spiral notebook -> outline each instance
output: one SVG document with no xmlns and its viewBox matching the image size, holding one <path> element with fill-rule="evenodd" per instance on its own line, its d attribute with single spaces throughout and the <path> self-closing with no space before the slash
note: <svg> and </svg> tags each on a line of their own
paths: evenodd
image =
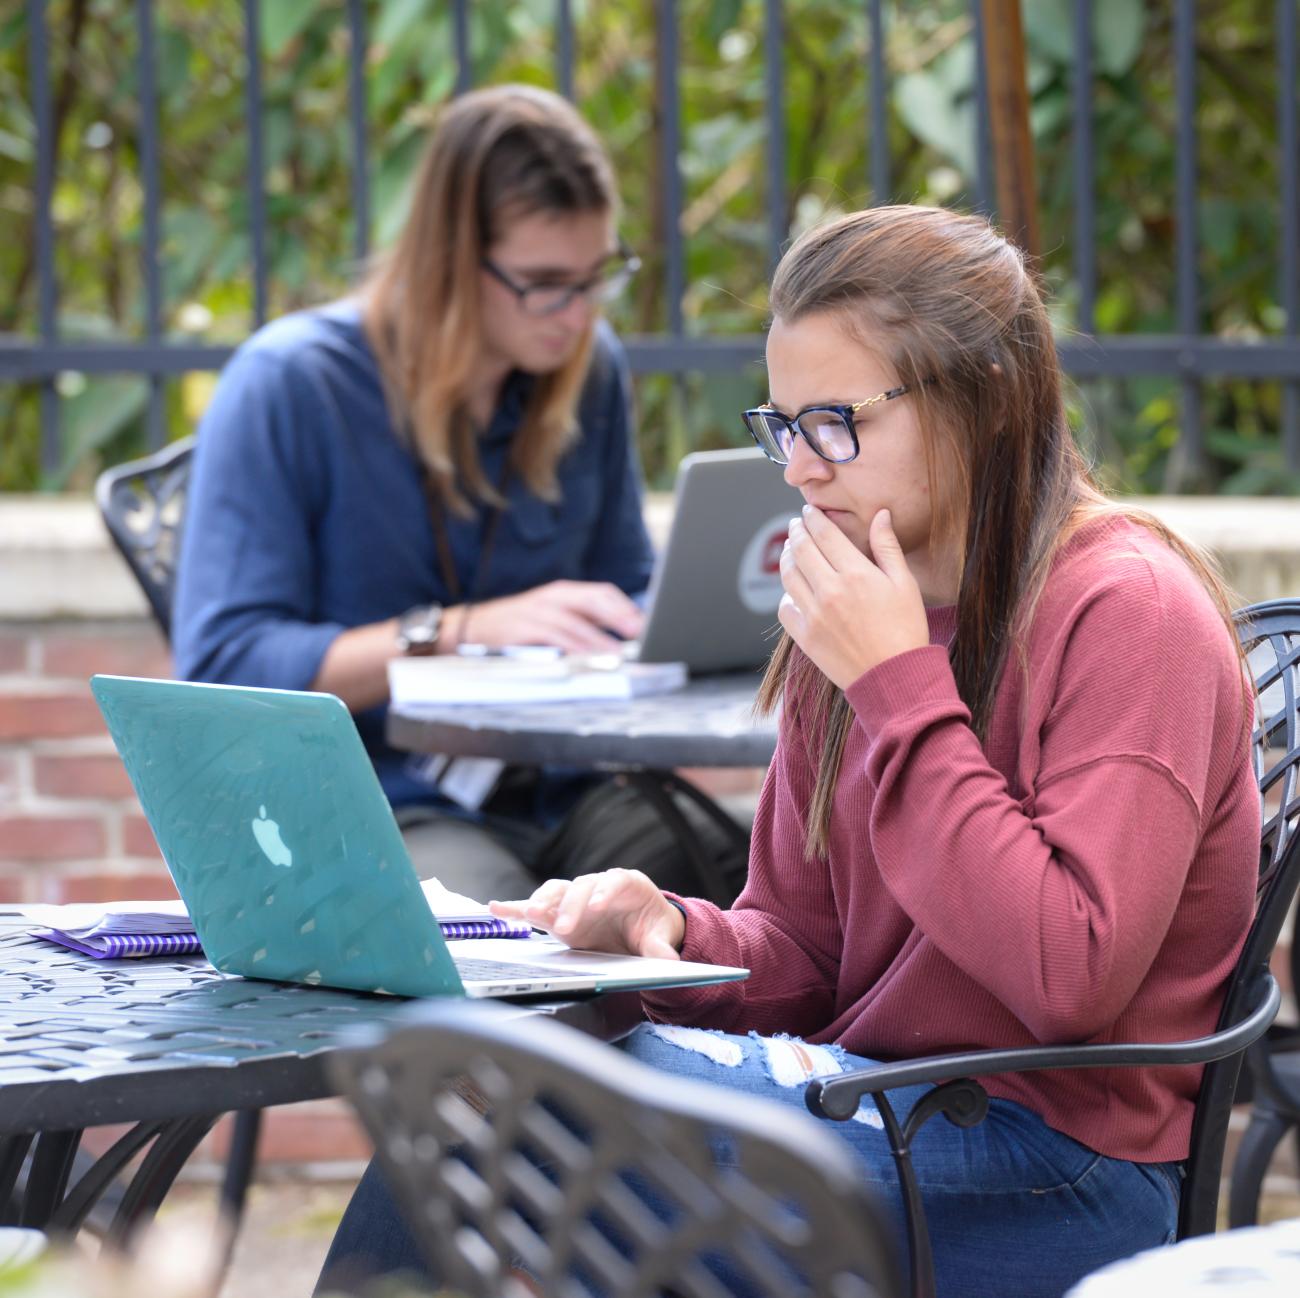
<svg viewBox="0 0 1300 1298">
<path fill-rule="evenodd" d="M 202 948 L 183 901 L 111 902 L 106 908 L 85 905 L 34 907 L 27 912 L 49 926 L 32 929 L 34 935 L 96 958 L 110 959 L 165 955 L 202 954 Z M 481 904 L 444 888 L 437 879 L 423 881 L 421 887 L 445 939 L 528 938 L 533 931 L 527 923 L 496 918 Z"/>
</svg>

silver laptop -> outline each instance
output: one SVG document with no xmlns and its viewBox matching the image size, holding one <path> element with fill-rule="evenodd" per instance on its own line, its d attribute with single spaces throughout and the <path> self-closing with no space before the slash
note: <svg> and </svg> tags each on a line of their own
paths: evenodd
<svg viewBox="0 0 1300 1298">
<path fill-rule="evenodd" d="M 758 448 L 693 453 L 682 459 L 677 478 L 672 528 L 650 586 L 645 628 L 634 656 L 645 662 L 683 661 L 692 674 L 758 668 L 770 655 L 779 628 L 776 613 L 782 593 L 779 565 L 790 519 L 798 515 L 803 502 L 799 492 L 785 484 L 782 473 Z"/>
<path fill-rule="evenodd" d="M 346 706 L 334 695 L 101 676 L 90 684 L 208 960 L 221 971 L 272 980 L 419 996 L 524 997 L 729 981 L 747 976 L 747 969 L 571 950 L 548 938 L 446 942 L 421 888 L 384 794 Z"/>
</svg>

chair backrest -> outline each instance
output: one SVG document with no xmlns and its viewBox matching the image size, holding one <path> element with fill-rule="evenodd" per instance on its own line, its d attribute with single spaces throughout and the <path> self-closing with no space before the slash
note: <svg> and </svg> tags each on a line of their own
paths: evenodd
<svg viewBox="0 0 1300 1298">
<path fill-rule="evenodd" d="M 331 1056 L 331 1072 L 366 1124 L 393 1193 L 441 1282 L 474 1298 L 512 1298 L 529 1292 L 510 1273 L 521 1265 L 548 1295 L 676 1295 L 693 1298 L 738 1294 L 786 1298 L 800 1294 L 853 1298 L 901 1293 L 889 1236 L 850 1156 L 835 1138 L 799 1111 L 655 1071 L 593 1038 L 542 1017 L 476 1002 L 422 1002 L 392 1035 L 362 1032 L 354 1049 Z"/>
<path fill-rule="evenodd" d="M 181 526 L 194 439 L 190 437 L 171 444 L 152 455 L 111 468 L 101 473 L 96 483 L 95 499 L 110 535 L 141 587 L 165 637 L 170 638 L 170 622 Z"/>
<path fill-rule="evenodd" d="M 1256 689 L 1256 715 L 1252 738 L 1253 760 L 1261 794 L 1261 848 L 1256 913 L 1227 992 L 1219 1022 L 1220 1030 L 1238 1022 L 1254 1004 L 1259 974 L 1267 968 L 1288 911 L 1300 886 L 1300 797 L 1297 793 L 1297 778 L 1300 773 L 1300 600 L 1279 600 L 1249 606 L 1236 613 L 1238 632 Z M 1181 1200 L 1179 1238 L 1214 1231 L 1226 1133 L 1243 1057 L 1240 1053 L 1205 1066 L 1194 1119 L 1187 1176 Z"/>
</svg>

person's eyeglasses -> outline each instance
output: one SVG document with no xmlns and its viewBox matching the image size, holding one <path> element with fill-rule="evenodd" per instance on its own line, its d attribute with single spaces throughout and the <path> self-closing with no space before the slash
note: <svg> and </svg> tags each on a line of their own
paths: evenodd
<svg viewBox="0 0 1300 1298">
<path fill-rule="evenodd" d="M 621 244 L 619 251 L 593 276 L 577 283 L 561 284 L 521 284 L 490 259 L 484 258 L 481 264 L 488 273 L 515 295 L 524 312 L 533 316 L 544 316 L 564 311 L 580 294 L 593 303 L 604 303 L 617 297 L 625 288 L 641 265 L 640 259 Z"/>
<path fill-rule="evenodd" d="M 787 465 L 792 455 L 796 436 L 801 435 L 810 448 L 822 459 L 836 464 L 851 462 L 860 453 L 855 421 L 859 411 L 896 399 L 911 391 L 910 385 L 902 385 L 850 405 L 809 406 L 790 417 L 768 405 L 743 412 L 742 417 L 752 437 L 770 460 L 781 467 Z"/>
</svg>

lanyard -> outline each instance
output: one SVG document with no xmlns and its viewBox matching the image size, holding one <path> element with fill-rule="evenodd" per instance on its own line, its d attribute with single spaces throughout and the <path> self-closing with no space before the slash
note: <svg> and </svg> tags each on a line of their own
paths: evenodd
<svg viewBox="0 0 1300 1298">
<path fill-rule="evenodd" d="M 473 602 L 481 591 L 488 572 L 503 510 L 500 506 L 491 506 L 482 529 L 479 550 L 469 590 L 463 590 L 456 567 L 445 520 L 445 504 L 438 492 L 426 467 L 421 464 L 421 476 L 434 532 L 439 564 L 444 582 L 453 603 Z M 507 452 L 496 488 L 502 499 L 506 497 L 512 475 L 511 455 Z"/>
</svg>

